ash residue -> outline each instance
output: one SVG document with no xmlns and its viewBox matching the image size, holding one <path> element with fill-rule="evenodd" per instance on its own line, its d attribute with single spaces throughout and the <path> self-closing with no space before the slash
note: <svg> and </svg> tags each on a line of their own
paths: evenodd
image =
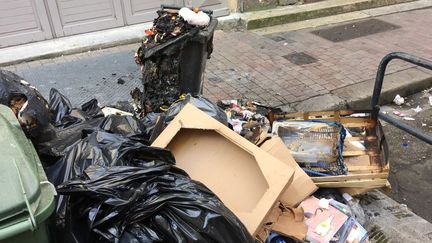
<svg viewBox="0 0 432 243">
<path fill-rule="evenodd" d="M 143 42 L 136 55 L 136 62 L 141 65 L 143 77 L 144 98 L 142 107 L 147 107 L 145 112 L 156 111 L 160 111 L 160 107 L 169 107 L 172 103 L 178 99 L 181 94 L 181 85 L 179 79 L 179 65 L 181 51 L 188 38 L 197 32 L 192 30 L 198 28 L 188 24 L 184 19 L 175 12 L 165 11 L 160 10 L 157 17 L 154 21 L 152 29 L 146 30 L 147 35 Z"/>
</svg>

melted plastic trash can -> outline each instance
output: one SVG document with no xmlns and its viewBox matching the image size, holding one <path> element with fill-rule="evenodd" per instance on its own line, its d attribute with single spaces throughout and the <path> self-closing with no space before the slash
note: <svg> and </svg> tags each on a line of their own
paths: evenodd
<svg viewBox="0 0 432 243">
<path fill-rule="evenodd" d="M 49 242 L 49 238 L 47 226 L 47 221 L 49 217 L 53 212 L 55 207 L 55 199 L 56 191 L 53 185 L 48 181 L 37 154 L 31 142 L 27 139 L 20 126 L 16 118 L 10 109 L 4 105 L 0 105 L 0 242 L 15 243 L 27 242 L 36 243 Z"/>
<path fill-rule="evenodd" d="M 213 49 L 213 38 L 218 22 L 217 18 L 212 17 L 212 11 L 201 10 L 210 16 L 210 24 L 204 28 L 196 27 L 174 38 L 170 39 L 163 43 L 147 48 L 143 45 L 138 52 L 143 65 L 143 81 L 144 95 L 143 104 L 149 100 L 153 111 L 158 111 L 158 108 L 164 106 L 168 107 L 179 98 L 180 94 L 190 94 L 194 96 L 202 94 L 203 88 L 203 80 L 207 59 L 210 59 Z M 163 5 L 161 11 L 175 11 L 180 9 L 180 7 Z"/>
</svg>

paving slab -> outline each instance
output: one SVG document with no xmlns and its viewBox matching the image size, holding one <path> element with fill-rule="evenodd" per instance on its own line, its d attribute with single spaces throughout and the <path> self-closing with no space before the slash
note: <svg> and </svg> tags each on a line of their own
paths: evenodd
<svg viewBox="0 0 432 243">
<path fill-rule="evenodd" d="M 274 9 L 259 11 L 245 13 L 243 18 L 245 19 L 246 24 L 246 28 L 250 30 L 260 28 L 282 24 L 329 16 L 344 13 L 357 11 L 402 3 L 410 2 L 413 0 L 328 0 L 309 4 L 292 6 L 279 7 Z"/>
<path fill-rule="evenodd" d="M 419 0 L 411 2 L 403 3 L 381 7 L 346 13 L 332 15 L 330 16 L 313 19 L 309 19 L 295 22 L 291 23 L 287 23 L 269 27 L 255 29 L 251 31 L 262 35 L 289 31 L 293 31 L 308 28 L 316 28 L 322 26 L 330 25 L 344 22 L 386 15 L 419 9 L 429 8 L 432 7 L 432 1 L 428 0 Z M 237 16 L 237 20 L 242 17 Z M 229 18 L 223 21 L 228 21 Z M 244 21 L 237 23 L 244 23 Z M 231 23 L 235 23 L 232 20 Z"/>
<path fill-rule="evenodd" d="M 294 106 L 296 111 L 317 111 L 330 110 L 334 110 L 347 109 L 345 101 L 334 95 L 330 94 L 324 94 L 326 95 L 322 95 L 310 98 L 304 101 L 298 103 Z"/>
<path fill-rule="evenodd" d="M 366 193 L 362 198 L 361 204 L 368 218 L 369 223 L 365 226 L 369 233 L 370 241 L 371 243 L 394 242 L 432 242 L 432 224 L 414 213 L 404 204 L 400 204 L 388 197 L 378 190 L 370 192 Z"/>
<path fill-rule="evenodd" d="M 432 76 L 422 68 L 409 68 L 407 69 L 392 73 L 385 77 L 380 98 L 380 104 L 386 104 L 392 102 L 396 94 L 400 94 L 402 97 L 419 92 L 427 88 L 432 87 Z M 370 108 L 370 104 L 375 82 L 375 79 L 371 79 L 363 82 L 351 85 L 331 91 L 331 93 L 344 101 L 348 107 L 353 109 Z"/>
</svg>

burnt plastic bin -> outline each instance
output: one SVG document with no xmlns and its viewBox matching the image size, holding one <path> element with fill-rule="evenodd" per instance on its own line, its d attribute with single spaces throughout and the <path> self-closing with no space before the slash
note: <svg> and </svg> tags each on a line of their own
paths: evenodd
<svg viewBox="0 0 432 243">
<path fill-rule="evenodd" d="M 216 18 L 211 17 L 211 12 L 206 11 L 210 17 L 210 22 L 208 26 L 204 28 L 193 28 L 179 36 L 168 40 L 164 43 L 148 48 L 142 46 L 138 52 L 143 65 L 143 92 L 142 107 L 151 107 L 151 111 L 159 111 L 159 108 L 165 107 L 166 108 L 179 99 L 180 95 L 189 93 L 194 96 L 202 94 L 203 86 L 203 76 L 205 69 L 207 59 L 209 59 L 213 49 L 213 35 L 218 23 Z M 178 9 L 178 7 L 163 7 L 162 11 L 169 9 Z"/>
<path fill-rule="evenodd" d="M 202 94 L 203 84 L 203 77 L 206 65 L 207 59 L 209 59 L 213 50 L 213 35 L 218 22 L 216 18 L 211 18 L 211 22 L 207 29 L 199 31 L 196 35 L 186 42 L 181 52 L 180 61 L 180 81 L 182 90 L 182 93 L 189 93 L 193 95 Z"/>
<path fill-rule="evenodd" d="M 202 94 L 203 87 L 202 83 L 207 59 L 209 59 L 213 50 L 213 35 L 218 23 L 217 19 L 212 17 L 213 11 L 209 10 L 201 10 L 210 16 L 210 23 L 206 28 L 192 34 L 190 38 L 184 38 L 185 42 L 181 50 L 179 68 L 179 80 L 181 87 L 181 93 L 189 93 L 193 95 Z M 171 9 L 179 10 L 181 8 L 176 6 L 161 5 L 162 10 Z M 181 40 L 178 44 L 182 44 Z"/>
</svg>

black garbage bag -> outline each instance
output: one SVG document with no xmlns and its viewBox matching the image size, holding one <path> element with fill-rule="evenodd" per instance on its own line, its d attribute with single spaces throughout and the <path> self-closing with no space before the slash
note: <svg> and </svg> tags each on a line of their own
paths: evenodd
<svg viewBox="0 0 432 243">
<path fill-rule="evenodd" d="M 207 188 L 202 184 L 192 180 L 182 172 L 172 168 L 170 164 L 162 162 L 155 162 L 140 167 L 118 166 L 107 168 L 99 166 L 89 166 L 81 177 L 58 186 L 58 192 L 70 196 L 70 206 L 66 215 L 70 218 L 69 225 L 74 226 L 84 222 L 88 223 L 76 228 L 72 227 L 71 232 L 79 242 L 234 242 L 254 242 L 245 228 L 232 212 Z"/>
<path fill-rule="evenodd" d="M 165 113 L 166 117 L 165 122 L 169 123 L 169 122 L 173 120 L 176 116 L 186 104 L 190 103 L 213 118 L 217 120 L 223 124 L 227 126 L 228 122 L 227 116 L 224 110 L 222 110 L 219 106 L 208 99 L 200 95 L 194 96 L 187 94 L 183 100 L 173 104 L 169 108 Z"/>
<path fill-rule="evenodd" d="M 112 115 L 105 117 L 96 99 L 92 99 L 81 106 L 81 109 L 76 108 L 72 108 L 68 99 L 55 89 L 51 89 L 49 102 L 50 104 L 50 109 L 54 119 L 52 121 L 54 127 L 50 128 L 50 132 L 38 137 L 33 142 L 44 165 L 48 167 L 60 159 L 65 155 L 65 149 L 78 141 L 84 138 L 89 134 L 95 131 L 100 130 L 112 133 L 121 134 L 125 136 L 135 136 L 145 138 L 145 126 L 137 118 L 130 116 L 126 116 Z"/>
<path fill-rule="evenodd" d="M 63 95 L 56 89 L 52 88 L 50 91 L 49 98 L 49 104 L 50 110 L 53 114 L 52 119 L 52 124 L 53 122 L 56 126 L 60 126 L 62 124 L 62 120 L 65 116 L 70 114 L 72 110 L 72 106 L 71 103 L 68 98 Z"/>
<path fill-rule="evenodd" d="M 183 108 L 186 104 L 190 103 L 199 109 L 228 127 L 228 121 L 226 113 L 216 104 L 201 95 L 193 96 L 191 94 L 187 94 L 181 99 L 171 105 L 165 112 L 161 113 L 150 112 L 145 115 L 140 121 L 145 127 L 145 134 L 148 140 L 152 142 L 158 137 L 163 130 L 175 117 Z"/>
<path fill-rule="evenodd" d="M 10 107 L 16 116 L 21 126 L 27 137 L 32 138 L 36 138 L 41 134 L 43 134 L 45 130 L 50 124 L 50 115 L 48 102 L 43 97 L 35 88 L 30 86 L 23 78 L 9 71 L 4 70 L 0 70 L 0 104 Z"/>
<path fill-rule="evenodd" d="M 61 195 L 58 199 L 56 215 L 56 236 L 60 236 L 60 242 L 188 242 L 193 241 L 202 242 L 252 242 L 251 237 L 241 223 L 220 201 L 214 194 L 198 182 L 194 182 L 182 171 L 173 166 L 175 161 L 171 153 L 167 150 L 148 146 L 135 137 L 128 137 L 103 131 L 95 131 L 68 148 L 64 157 L 46 171 L 49 180 L 58 187 L 58 191 Z"/>
<path fill-rule="evenodd" d="M 151 138 L 153 138 L 157 137 L 162 129 L 164 125 L 163 121 L 165 117 L 164 113 L 161 113 L 149 112 L 141 119 L 140 120 L 141 124 L 145 127 L 145 129 L 144 133 L 151 143 L 154 139 Z"/>
<path fill-rule="evenodd" d="M 97 105 L 97 100 L 93 99 L 83 105 L 81 109 L 72 108 L 70 101 L 56 89 L 51 89 L 50 92 L 49 103 L 50 113 L 52 116 L 51 125 L 46 128 L 44 132 L 37 137 L 32 139 L 34 145 L 43 164 L 46 166 L 50 165 L 61 158 L 64 154 L 64 150 L 71 145 L 84 137 L 86 133 L 90 133 L 99 127 L 104 119 L 102 111 Z"/>
<path fill-rule="evenodd" d="M 98 117 L 103 117 L 104 115 L 101 108 L 99 107 L 97 99 L 91 99 L 91 100 L 85 103 L 81 106 L 81 110 L 87 115 L 86 119 Z"/>
</svg>

